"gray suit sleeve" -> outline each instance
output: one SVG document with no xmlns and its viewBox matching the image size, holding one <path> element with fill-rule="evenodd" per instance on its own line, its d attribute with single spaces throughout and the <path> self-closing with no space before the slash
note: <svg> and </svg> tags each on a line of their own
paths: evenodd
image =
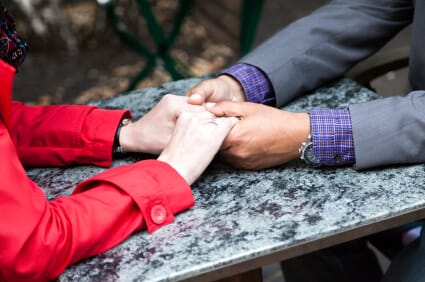
<svg viewBox="0 0 425 282">
<path fill-rule="evenodd" d="M 355 169 L 361 169 L 392 164 L 425 162 L 425 91 L 415 91 L 404 97 L 391 97 L 370 102 L 352 105 L 349 108 L 351 114 L 356 162 Z"/>
<path fill-rule="evenodd" d="M 375 52 L 404 27 L 411 22 L 413 10 L 411 0 L 337 0 L 329 3 L 308 16 L 297 21 L 281 31 L 239 61 L 259 68 L 267 75 L 271 82 L 277 98 L 277 106 L 281 106 L 297 96 L 312 90 L 323 84 L 341 76 L 357 62 Z"/>
</svg>

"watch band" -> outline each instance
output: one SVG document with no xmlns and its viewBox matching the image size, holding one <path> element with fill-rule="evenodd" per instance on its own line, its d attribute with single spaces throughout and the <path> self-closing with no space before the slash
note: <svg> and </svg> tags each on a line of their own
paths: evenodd
<svg viewBox="0 0 425 282">
<path fill-rule="evenodd" d="M 121 120 L 116 131 L 114 139 L 113 148 L 113 154 L 121 154 L 125 153 L 124 149 L 121 146 L 119 139 L 120 134 L 121 130 L 122 127 L 128 125 L 130 122 L 131 124 L 131 119 L 125 118 Z"/>
</svg>

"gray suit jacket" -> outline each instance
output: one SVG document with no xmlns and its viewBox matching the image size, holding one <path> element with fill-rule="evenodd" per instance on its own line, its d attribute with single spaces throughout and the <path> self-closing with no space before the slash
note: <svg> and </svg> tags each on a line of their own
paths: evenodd
<svg viewBox="0 0 425 282">
<path fill-rule="evenodd" d="M 399 163 L 425 162 L 425 156 L 425 0 L 335 0 L 310 15 L 295 22 L 271 38 L 241 60 L 241 62 L 253 65 L 261 69 L 269 78 L 277 96 L 277 105 L 281 106 L 297 96 L 312 90 L 326 82 L 341 76 L 356 63 L 374 53 L 403 28 L 413 22 L 410 61 L 410 79 L 412 88 L 417 90 L 404 97 L 393 97 L 349 106 L 352 120 L 356 162 L 355 168 L 361 169 L 376 166 Z"/>
</svg>

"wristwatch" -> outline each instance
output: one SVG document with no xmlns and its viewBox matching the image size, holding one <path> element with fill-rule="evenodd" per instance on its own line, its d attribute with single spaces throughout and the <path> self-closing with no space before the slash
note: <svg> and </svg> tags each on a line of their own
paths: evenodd
<svg viewBox="0 0 425 282">
<path fill-rule="evenodd" d="M 300 147 L 299 150 L 300 159 L 304 161 L 307 164 L 312 167 L 316 167 L 320 166 L 320 162 L 319 160 L 315 155 L 315 154 L 313 150 L 313 142 L 310 134 L 309 133 L 308 138 L 305 142 L 302 142 Z"/>
<path fill-rule="evenodd" d="M 122 127 L 127 125 L 131 123 L 131 119 L 125 118 L 121 120 L 116 131 L 116 132 L 113 145 L 113 154 L 115 155 L 119 155 L 125 153 L 124 149 L 122 148 L 120 143 L 119 140 L 120 132 Z"/>
</svg>

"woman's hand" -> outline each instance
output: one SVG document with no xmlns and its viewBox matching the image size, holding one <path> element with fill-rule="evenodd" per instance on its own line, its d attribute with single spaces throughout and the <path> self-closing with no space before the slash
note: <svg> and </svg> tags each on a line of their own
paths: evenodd
<svg viewBox="0 0 425 282">
<path fill-rule="evenodd" d="M 169 94 L 166 94 L 161 100 L 153 109 L 137 121 L 122 127 L 120 133 L 119 140 L 122 148 L 127 152 L 142 152 L 154 154 L 159 154 L 168 144 L 174 131 L 176 122 L 181 113 L 188 111 L 205 111 L 204 107 L 187 104 L 188 98 Z"/>
<path fill-rule="evenodd" d="M 169 144 L 160 155 L 158 159 L 171 165 L 186 181 L 190 185 L 200 176 L 214 157 L 221 145 L 224 139 L 237 121 L 236 117 L 222 117 L 218 118 L 206 111 L 198 112 L 183 112 L 178 119 L 174 133 Z"/>
</svg>

